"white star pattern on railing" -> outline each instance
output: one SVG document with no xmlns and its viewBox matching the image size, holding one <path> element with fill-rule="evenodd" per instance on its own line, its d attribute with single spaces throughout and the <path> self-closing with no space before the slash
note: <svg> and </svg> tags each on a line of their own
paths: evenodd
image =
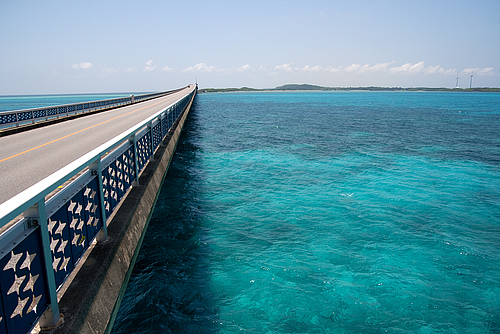
<svg viewBox="0 0 500 334">
<path fill-rule="evenodd" d="M 30 298 L 30 296 L 21 299 L 20 295 L 21 291 L 21 287 L 27 278 L 27 282 L 22 291 L 23 292 L 31 291 L 32 295 L 31 296 L 32 302 L 24 314 L 28 314 L 33 311 L 37 312 L 36 308 L 42 296 L 43 295 L 35 296 L 34 294 L 36 282 L 39 276 L 39 273 L 33 276 L 31 272 L 31 265 L 37 254 L 35 253 L 30 254 L 28 250 L 25 253 L 25 258 L 18 270 L 28 269 L 30 273 L 18 276 L 18 271 L 17 266 L 20 260 L 23 256 L 23 253 L 16 254 L 11 250 L 11 257 L 3 269 L 3 271 L 7 271 L 11 269 L 14 271 L 14 281 L 7 292 L 7 296 L 14 293 L 17 295 L 17 304 L 10 317 L 11 319 L 17 316 L 23 317 L 23 311 Z M 0 317 L 0 322 L 4 320 Z"/>
<path fill-rule="evenodd" d="M 16 254 L 15 255 L 13 251 L 11 251 L 11 258 L 5 267 L 4 266 L 4 271 L 8 270 L 9 269 L 13 269 L 15 272 L 17 263 L 22 256 L 22 253 Z"/>
</svg>

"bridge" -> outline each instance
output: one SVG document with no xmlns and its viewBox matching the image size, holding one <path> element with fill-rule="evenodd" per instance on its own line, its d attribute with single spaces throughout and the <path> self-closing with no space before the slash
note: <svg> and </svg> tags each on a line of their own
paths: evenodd
<svg viewBox="0 0 500 334">
<path fill-rule="evenodd" d="M 55 333 L 101 333 L 110 331 L 143 237 L 160 188 L 174 152 L 181 131 L 197 91 L 196 84 L 178 90 L 102 101 L 0 113 L 0 126 L 9 126 L 0 130 L 0 239 L 0 333 L 29 333 L 38 322 L 43 331 Z"/>
</svg>

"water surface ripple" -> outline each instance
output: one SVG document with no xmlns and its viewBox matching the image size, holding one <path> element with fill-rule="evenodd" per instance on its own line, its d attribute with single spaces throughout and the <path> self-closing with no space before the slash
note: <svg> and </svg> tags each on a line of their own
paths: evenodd
<svg viewBox="0 0 500 334">
<path fill-rule="evenodd" d="M 277 93 L 221 93 L 199 94 L 187 122 L 162 190 L 115 324 L 115 333 L 500 333 L 500 94 L 485 93 L 387 92 L 333 92 Z"/>
</svg>

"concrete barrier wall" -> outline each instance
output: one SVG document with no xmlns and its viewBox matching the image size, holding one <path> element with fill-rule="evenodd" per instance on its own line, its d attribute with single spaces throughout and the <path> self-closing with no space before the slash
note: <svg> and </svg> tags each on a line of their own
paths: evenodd
<svg viewBox="0 0 500 334">
<path fill-rule="evenodd" d="M 150 162 L 140 177 L 138 186 L 131 190 L 109 223 L 107 240 L 96 245 L 75 277 L 60 301 L 60 310 L 64 318 L 64 323 L 55 328 L 42 330 L 41 333 L 52 333 L 56 334 L 71 333 L 87 333 L 91 334 L 110 332 L 123 295 L 125 290 L 143 239 L 161 187 L 177 145 L 178 140 L 194 99 L 196 94 L 176 122 L 162 144 L 155 153 L 154 160 Z"/>
</svg>

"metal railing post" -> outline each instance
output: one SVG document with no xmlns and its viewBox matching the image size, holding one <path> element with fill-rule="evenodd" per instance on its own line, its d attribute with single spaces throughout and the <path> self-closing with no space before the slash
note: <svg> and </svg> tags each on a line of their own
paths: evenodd
<svg viewBox="0 0 500 334">
<path fill-rule="evenodd" d="M 102 176 L 102 172 L 101 157 L 99 156 L 97 160 L 90 165 L 89 168 L 92 172 L 92 175 L 96 175 L 98 182 L 99 196 L 101 216 L 103 226 L 101 232 L 97 236 L 97 241 L 100 242 L 107 240 L 108 236 L 107 228 L 107 224 L 106 209 L 104 203 L 104 193 Z"/>
<path fill-rule="evenodd" d="M 163 114 L 160 114 L 158 120 L 159 118 L 160 126 L 160 141 L 159 146 L 163 145 L 163 141 L 164 137 L 163 132 L 164 134 L 164 127 L 162 119 Z"/>
<path fill-rule="evenodd" d="M 161 114 L 160 114 L 157 119 L 157 120 L 159 123 L 159 138 L 158 147 L 160 147 L 162 145 L 163 141 L 163 134 L 162 123 Z"/>
<path fill-rule="evenodd" d="M 134 163 L 135 175 L 135 179 L 133 182 L 132 186 L 135 187 L 139 186 L 139 173 L 138 156 L 137 141 L 137 137 L 135 133 L 134 134 L 129 140 L 133 145 Z"/>
<path fill-rule="evenodd" d="M 174 121 L 175 105 L 175 103 L 170 109 L 170 128 L 172 128 Z"/>
<path fill-rule="evenodd" d="M 154 141 L 153 132 L 154 134 L 153 127 L 153 121 L 152 121 L 148 124 L 148 128 L 150 133 L 150 139 L 151 155 L 149 161 L 154 161 Z"/>
<path fill-rule="evenodd" d="M 48 230 L 48 218 L 46 213 L 45 201 L 43 197 L 38 203 L 31 208 L 29 216 L 37 216 L 39 226 L 41 235 L 44 261 L 45 265 L 45 271 L 47 280 L 49 297 L 48 299 L 50 304 L 48 309 L 43 314 L 39 321 L 41 327 L 48 327 L 56 325 L 59 321 L 60 317 L 59 308 L 57 297 L 57 289 L 55 279 L 52 256 L 50 245 L 50 236 Z"/>
</svg>

